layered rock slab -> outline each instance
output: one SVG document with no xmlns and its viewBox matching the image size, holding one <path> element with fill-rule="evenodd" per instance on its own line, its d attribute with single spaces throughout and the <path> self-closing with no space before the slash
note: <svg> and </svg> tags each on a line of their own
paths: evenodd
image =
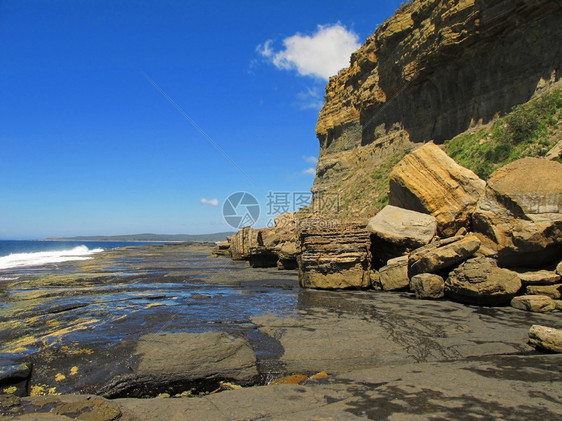
<svg viewBox="0 0 562 421">
<path fill-rule="evenodd" d="M 359 222 L 337 222 L 330 225 L 303 229 L 300 234 L 300 246 L 302 253 L 298 256 L 299 280 L 301 287 L 306 288 L 334 289 L 345 288 L 367 288 L 370 284 L 368 269 L 368 250 L 369 234 L 365 227 L 365 221 Z"/>
<path fill-rule="evenodd" d="M 556 304 L 554 300 L 550 297 L 545 295 L 523 295 L 514 297 L 511 301 L 511 306 L 523 310 L 537 312 L 548 312 L 553 310 L 556 308 Z"/>
<path fill-rule="evenodd" d="M 555 300 L 559 300 L 562 299 L 562 284 L 556 284 L 552 285 L 530 285 L 526 287 L 525 293 L 529 295 L 545 295 Z"/>
<path fill-rule="evenodd" d="M 432 143 L 428 143 L 405 156 L 392 171 L 390 177 L 390 185 L 389 204 L 414 211 L 430 214 L 436 218 L 440 235 L 447 237 L 454 235 L 461 227 L 468 227 L 471 215 L 485 188 L 485 182 L 470 170 L 459 165 L 439 147 Z"/>
<path fill-rule="evenodd" d="M 249 259 L 250 253 L 250 248 L 259 246 L 258 239 L 258 230 L 252 228 L 248 226 L 243 228 L 235 234 L 232 237 L 230 241 L 230 253 L 233 260 L 245 260 Z"/>
<path fill-rule="evenodd" d="M 524 158 L 509 164 L 494 172 L 488 181 L 485 193 L 480 200 L 472 218 L 474 230 L 484 234 L 497 245 L 499 263 L 503 266 L 523 266 L 536 267 L 549 262 L 562 255 L 562 163 L 538 158 Z"/>
<path fill-rule="evenodd" d="M 465 236 L 457 236 L 442 240 L 439 240 L 426 246 L 420 248 L 410 253 L 408 260 L 408 272 L 410 277 L 423 273 L 438 273 L 446 269 L 451 268 L 469 258 L 479 249 L 481 243 L 477 237 L 473 235 L 467 235 Z"/>
</svg>

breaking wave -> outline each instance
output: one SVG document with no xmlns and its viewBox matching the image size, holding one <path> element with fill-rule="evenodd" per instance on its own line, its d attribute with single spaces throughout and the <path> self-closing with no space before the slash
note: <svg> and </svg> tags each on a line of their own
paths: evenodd
<svg viewBox="0 0 562 421">
<path fill-rule="evenodd" d="M 87 246 L 81 245 L 68 250 L 35 252 L 31 253 L 14 253 L 7 256 L 0 257 L 0 269 L 20 268 L 23 267 L 40 266 L 53 263 L 57 263 L 69 261 L 84 260 L 90 259 L 92 254 L 101 252 L 105 249 L 99 248 L 89 250 Z"/>
</svg>

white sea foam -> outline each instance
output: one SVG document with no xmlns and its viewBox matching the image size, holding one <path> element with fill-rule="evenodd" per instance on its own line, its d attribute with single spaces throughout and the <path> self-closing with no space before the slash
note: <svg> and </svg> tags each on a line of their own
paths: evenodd
<svg viewBox="0 0 562 421">
<path fill-rule="evenodd" d="M 53 251 L 26 253 L 14 253 L 0 258 L 0 269 L 5 269 L 36 266 L 41 266 L 46 264 L 63 262 L 68 261 L 85 260 L 90 259 L 92 254 L 98 253 L 103 251 L 102 247 L 90 250 L 86 246 L 82 245 L 69 250 Z"/>
</svg>

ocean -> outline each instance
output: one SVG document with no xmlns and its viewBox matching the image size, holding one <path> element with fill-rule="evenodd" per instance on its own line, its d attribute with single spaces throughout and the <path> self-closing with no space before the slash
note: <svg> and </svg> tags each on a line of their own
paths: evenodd
<svg viewBox="0 0 562 421">
<path fill-rule="evenodd" d="M 130 242 L 95 242 L 73 241 L 42 241 L 12 240 L 0 240 L 0 270 L 9 269 L 35 267 L 71 261 L 84 260 L 90 259 L 92 255 L 101 252 L 105 250 L 128 246 L 137 246 L 149 244 L 161 244 L 163 243 Z"/>
</svg>

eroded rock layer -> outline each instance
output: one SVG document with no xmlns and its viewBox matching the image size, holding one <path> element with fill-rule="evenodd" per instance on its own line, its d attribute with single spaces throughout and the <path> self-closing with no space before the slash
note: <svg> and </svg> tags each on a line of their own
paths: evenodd
<svg viewBox="0 0 562 421">
<path fill-rule="evenodd" d="M 299 276 L 300 286 L 307 288 L 331 289 L 348 288 L 367 288 L 370 284 L 368 270 L 368 250 L 369 234 L 365 227 L 366 221 L 358 221 L 356 222 L 338 222 L 331 225 L 303 229 L 300 234 L 302 252 L 298 257 Z"/>
<path fill-rule="evenodd" d="M 351 58 L 350 66 L 331 79 L 326 87 L 326 102 L 320 113 L 316 129 L 321 149 L 313 191 L 345 194 L 360 173 L 376 167 L 394 155 L 411 149 L 416 143 L 430 141 L 441 142 L 467 130 L 471 125 L 489 122 L 495 115 L 508 112 L 514 105 L 528 101 L 538 90 L 559 81 L 562 43 L 553 41 L 560 39 L 560 25 L 562 14 L 560 2 L 552 0 L 416 0 L 399 9 L 395 15 L 380 26 L 377 30 Z M 373 197 L 366 196 L 362 205 L 353 200 L 348 204 L 364 214 L 373 214 Z"/>
</svg>

